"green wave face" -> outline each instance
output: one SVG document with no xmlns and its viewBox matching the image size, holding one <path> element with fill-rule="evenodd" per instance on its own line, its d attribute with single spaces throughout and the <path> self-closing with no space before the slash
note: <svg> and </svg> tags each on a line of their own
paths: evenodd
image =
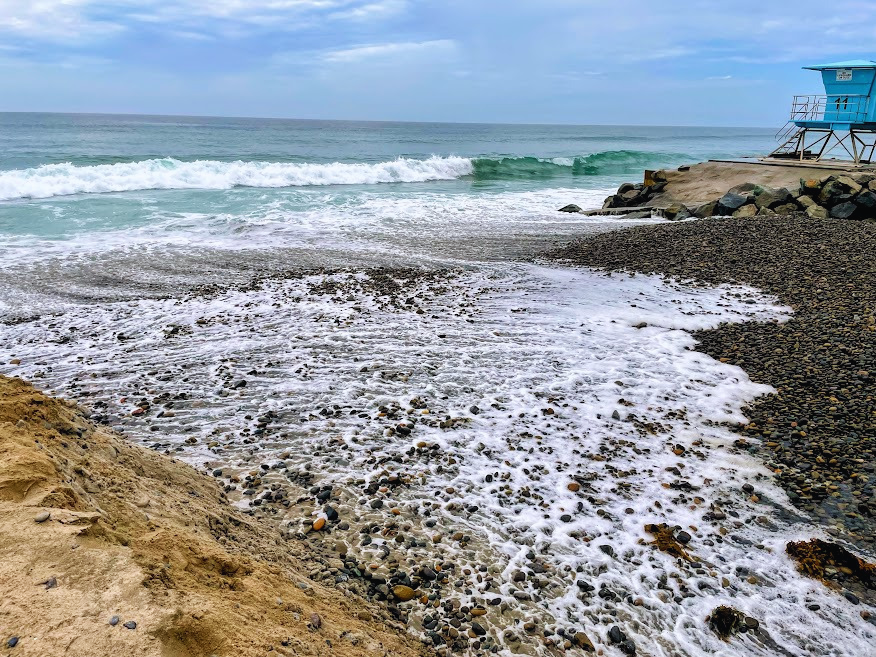
<svg viewBox="0 0 876 657">
<path fill-rule="evenodd" d="M 631 173 L 639 174 L 643 169 L 668 167 L 689 160 L 690 156 L 680 153 L 626 150 L 600 152 L 580 157 L 546 159 L 531 157 L 507 157 L 498 159 L 480 158 L 473 160 L 473 172 L 472 177 L 476 180 L 485 180 L 544 179 L 583 176 L 616 175 Z"/>
</svg>

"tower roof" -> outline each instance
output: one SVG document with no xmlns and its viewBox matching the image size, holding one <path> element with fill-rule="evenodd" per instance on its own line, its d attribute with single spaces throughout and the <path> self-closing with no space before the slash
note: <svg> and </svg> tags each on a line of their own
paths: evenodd
<svg viewBox="0 0 876 657">
<path fill-rule="evenodd" d="M 876 61 L 872 60 L 850 60 L 829 64 L 807 66 L 803 69 L 812 70 L 847 69 L 856 68 L 876 68 Z"/>
</svg>

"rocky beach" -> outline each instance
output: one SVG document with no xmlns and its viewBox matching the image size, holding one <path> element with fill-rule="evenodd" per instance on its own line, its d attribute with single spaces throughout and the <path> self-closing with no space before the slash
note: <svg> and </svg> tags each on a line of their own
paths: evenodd
<svg viewBox="0 0 876 657">
<path fill-rule="evenodd" d="M 556 252 L 556 258 L 611 270 L 656 273 L 701 284 L 746 283 L 774 295 L 795 312 L 786 323 L 729 324 L 695 334 L 699 349 L 719 360 L 743 367 L 755 381 L 771 385 L 777 392 L 763 397 L 746 410 L 747 422 L 731 427 L 739 436 L 736 446 L 757 455 L 766 462 L 795 505 L 826 525 L 829 531 L 872 553 L 876 536 L 874 529 L 876 468 L 876 398 L 873 393 L 876 364 L 876 290 L 873 283 L 876 272 L 876 223 L 818 219 L 803 214 L 789 217 L 717 218 L 603 234 Z"/>
</svg>

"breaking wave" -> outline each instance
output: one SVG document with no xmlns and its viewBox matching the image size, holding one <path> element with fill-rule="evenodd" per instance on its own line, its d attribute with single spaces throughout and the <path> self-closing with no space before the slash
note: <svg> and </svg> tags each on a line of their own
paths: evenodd
<svg viewBox="0 0 876 657">
<path fill-rule="evenodd" d="M 272 188 L 338 185 L 367 185 L 385 183 L 416 183 L 456 179 L 493 180 L 513 180 L 638 173 L 642 168 L 664 166 L 685 159 L 681 154 L 674 154 L 621 150 L 602 152 L 580 157 L 547 159 L 531 157 L 475 158 L 434 156 L 427 159 L 400 158 L 379 163 L 285 163 L 255 161 L 226 162 L 213 160 L 183 161 L 170 158 L 96 165 L 48 164 L 34 168 L 0 172 L 0 201 L 73 195 L 160 189 L 228 189 L 236 187 Z"/>
</svg>

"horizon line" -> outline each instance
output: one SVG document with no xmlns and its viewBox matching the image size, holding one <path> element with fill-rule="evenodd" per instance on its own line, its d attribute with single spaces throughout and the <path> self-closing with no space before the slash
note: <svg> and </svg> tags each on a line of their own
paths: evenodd
<svg viewBox="0 0 876 657">
<path fill-rule="evenodd" d="M 0 110 L 0 115 L 15 114 L 19 115 L 94 116 L 120 117 L 173 118 L 196 119 L 227 119 L 250 120 L 353 123 L 433 125 L 533 126 L 558 127 L 595 127 L 676 128 L 712 128 L 774 130 L 774 126 L 692 124 L 645 124 L 605 123 L 519 122 L 499 121 L 495 122 L 475 121 L 440 121 L 384 119 L 353 119 L 263 116 L 192 114 L 173 114 L 126 112 L 75 112 L 53 111 L 14 111 Z"/>
</svg>

